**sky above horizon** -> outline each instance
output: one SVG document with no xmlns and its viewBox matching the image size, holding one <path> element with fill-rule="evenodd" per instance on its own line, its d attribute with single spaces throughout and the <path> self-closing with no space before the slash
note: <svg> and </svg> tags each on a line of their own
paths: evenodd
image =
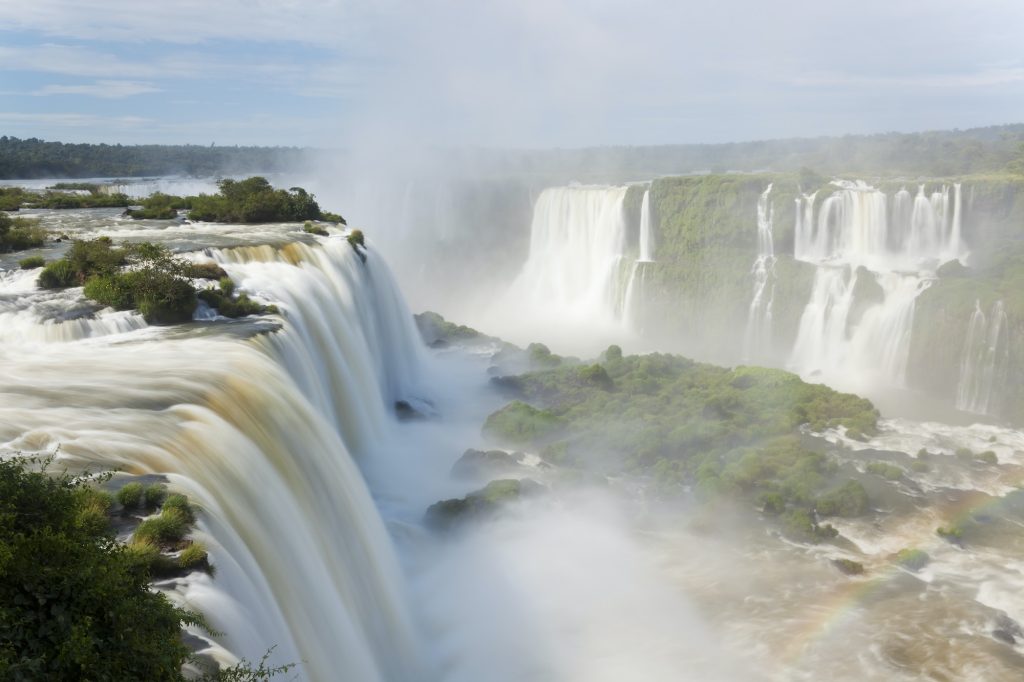
<svg viewBox="0 0 1024 682">
<path fill-rule="evenodd" d="M 961 0 L 862 0 L 856 3 L 759 2 L 734 0 L 694 3 L 659 0 L 479 0 L 227 0 L 142 3 L 119 0 L 0 0 L 0 134 L 75 142 L 168 143 L 343 146 L 464 145 L 491 147 L 564 147 L 721 142 L 786 137 L 963 128 L 1024 121 L 1024 1 L 1008 0 L 968 3 Z"/>
</svg>

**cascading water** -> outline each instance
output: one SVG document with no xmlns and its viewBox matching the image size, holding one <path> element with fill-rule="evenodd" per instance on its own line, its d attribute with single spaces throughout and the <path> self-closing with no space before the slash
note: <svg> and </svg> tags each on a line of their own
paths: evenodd
<svg viewBox="0 0 1024 682">
<path fill-rule="evenodd" d="M 968 331 L 961 359 L 956 398 L 956 409 L 980 415 L 991 414 L 997 407 L 997 401 L 1009 358 L 1009 326 L 1003 302 L 999 300 L 993 304 L 990 319 L 986 317 L 978 300 L 968 326 Z"/>
<path fill-rule="evenodd" d="M 646 284 L 648 272 L 648 265 L 654 262 L 653 256 L 654 242 L 653 230 L 651 222 L 650 199 L 650 188 L 644 191 L 641 205 L 638 258 L 633 265 L 625 295 L 623 307 L 623 316 L 628 328 L 638 331 L 642 331 L 643 323 L 642 316 L 643 304 L 647 297 Z"/>
<path fill-rule="evenodd" d="M 544 330 L 545 338 L 560 341 L 562 336 L 577 339 L 580 326 L 593 330 L 595 338 L 603 336 L 613 339 L 622 335 L 628 272 L 624 269 L 626 246 L 626 226 L 623 209 L 628 186 L 571 186 L 545 189 L 537 199 L 532 220 L 529 255 L 518 275 L 498 303 L 493 306 L 493 314 L 482 322 L 482 326 L 498 331 L 503 337 L 522 342 L 535 340 L 524 334 L 524 330 L 534 335 Z"/>
<path fill-rule="evenodd" d="M 757 220 L 758 254 L 751 271 L 753 279 L 753 294 L 749 308 L 744 343 L 744 360 L 771 357 L 771 347 L 772 306 L 774 299 L 776 258 L 774 253 L 773 232 L 774 206 L 768 202 L 773 184 L 769 184 L 759 199 L 757 207 Z"/>
<path fill-rule="evenodd" d="M 49 334 L 38 299 L 49 296 L 40 291 L 21 296 L 20 326 L 37 325 L 42 331 L 1 338 L 0 443 L 5 449 L 46 453 L 59 445 L 62 461 L 166 475 L 204 509 L 200 526 L 218 571 L 215 581 L 202 576 L 163 585 L 178 600 L 207 614 L 213 627 L 225 633 L 222 643 L 233 653 L 257 660 L 268 647 L 276 646 L 272 661 L 301 663 L 300 674 L 307 679 L 421 680 L 425 673 L 406 602 L 402 580 L 388 535 L 351 454 L 366 455 L 385 428 L 393 401 L 411 398 L 407 388 L 416 383 L 419 347 L 411 321 L 386 272 L 371 256 L 364 265 L 342 239 L 320 248 L 296 245 L 277 250 L 268 247 L 211 252 L 241 287 L 279 302 L 283 314 L 282 329 L 243 340 L 267 326 L 249 321 L 214 326 L 198 337 L 186 328 L 149 328 L 110 333 Z M 62 306 L 83 306 L 76 289 L 67 291 Z M 101 314 L 93 322 L 96 329 L 111 315 Z"/>
<path fill-rule="evenodd" d="M 815 217 L 815 194 L 797 198 L 794 254 L 797 259 L 818 266 L 810 296 L 803 314 L 789 362 L 790 366 L 804 374 L 824 373 L 861 379 L 868 375 L 882 385 L 902 386 L 905 381 L 916 298 L 930 284 L 939 265 L 951 259 L 965 260 L 967 255 L 961 236 L 960 185 L 946 186 L 928 197 L 922 184 L 913 200 L 905 189 L 895 194 L 890 205 L 886 194 L 862 182 L 837 181 L 838 190 L 822 201 Z M 872 301 L 856 300 L 860 290 L 873 297 Z"/>
</svg>

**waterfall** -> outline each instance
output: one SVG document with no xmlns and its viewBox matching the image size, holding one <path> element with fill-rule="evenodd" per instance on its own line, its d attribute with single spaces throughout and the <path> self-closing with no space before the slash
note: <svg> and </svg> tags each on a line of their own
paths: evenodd
<svg viewBox="0 0 1024 682">
<path fill-rule="evenodd" d="M 414 630 L 406 610 L 403 582 L 388 534 L 352 456 L 368 457 L 384 435 L 394 399 L 409 399 L 418 381 L 420 347 L 411 319 L 382 264 L 371 256 L 364 265 L 340 238 L 321 247 L 247 248 L 211 252 L 242 289 L 277 303 L 282 311 L 280 330 L 245 339 L 260 329 L 250 321 L 202 326 L 199 336 L 187 328 L 145 328 L 114 335 L 63 341 L 39 335 L 33 345 L 1 337 L 0 447 L 28 452 L 60 450 L 62 462 L 92 468 L 118 467 L 128 473 L 161 473 L 202 507 L 199 535 L 207 544 L 218 571 L 215 579 L 203 576 L 160 584 L 175 600 L 204 612 L 230 652 L 256 660 L 272 645 L 274 663 L 297 662 L 305 679 L 405 680 L 426 678 Z"/>
<path fill-rule="evenodd" d="M 1003 302 L 999 300 L 994 302 L 989 319 L 985 316 L 980 301 L 976 301 L 974 310 L 969 321 L 967 335 L 961 358 L 956 397 L 956 407 L 961 410 L 979 415 L 992 414 L 998 407 L 996 403 L 999 396 L 999 389 L 1004 381 L 1009 357 L 1009 326 Z"/>
<path fill-rule="evenodd" d="M 644 322 L 642 314 L 644 301 L 647 297 L 647 287 L 648 265 L 654 262 L 653 255 L 654 242 L 650 208 L 650 188 L 644 190 L 641 204 L 638 257 L 632 266 L 624 299 L 623 308 L 623 317 L 627 328 L 641 332 L 643 331 Z"/>
<path fill-rule="evenodd" d="M 650 190 L 648 187 L 644 192 L 641 204 L 641 208 L 639 234 L 639 262 L 653 262 L 653 251 L 654 243 L 651 223 L 650 206 Z"/>
<path fill-rule="evenodd" d="M 773 184 L 769 184 L 758 200 L 757 209 L 757 227 L 758 253 L 751 270 L 753 281 L 753 292 L 748 314 L 744 344 L 744 360 L 769 357 L 771 353 L 772 304 L 774 299 L 776 258 L 774 253 L 773 234 L 774 205 L 769 203 L 769 197 Z"/>
<path fill-rule="evenodd" d="M 628 186 L 571 186 L 544 189 L 536 201 L 531 226 L 529 254 L 518 275 L 481 325 L 510 339 L 525 342 L 535 340 L 535 335 L 543 331 L 545 338 L 558 343 L 562 337 L 574 344 L 581 326 L 591 331 L 592 340 L 605 335 L 600 344 L 623 334 L 629 272 L 625 269 L 626 227 L 623 208 Z M 586 352 L 597 352 L 595 346 Z"/>
<path fill-rule="evenodd" d="M 869 374 L 884 384 L 901 386 L 905 383 L 916 297 L 932 283 L 938 265 L 955 258 L 964 262 L 968 255 L 962 241 L 960 185 L 945 185 L 929 196 L 921 184 L 913 197 L 904 188 L 894 194 L 891 204 L 885 194 L 863 182 L 836 181 L 837 190 L 822 200 L 815 216 L 815 195 L 797 198 L 794 254 L 797 259 L 818 267 L 788 364 L 802 374 L 825 373 L 859 378 Z"/>
</svg>

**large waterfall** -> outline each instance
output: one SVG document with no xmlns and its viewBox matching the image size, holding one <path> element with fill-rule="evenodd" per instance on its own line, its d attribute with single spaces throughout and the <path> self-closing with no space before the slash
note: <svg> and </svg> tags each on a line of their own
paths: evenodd
<svg viewBox="0 0 1024 682">
<path fill-rule="evenodd" d="M 604 337 L 603 343 L 620 335 L 624 330 L 625 303 L 630 271 L 626 262 L 626 223 L 623 208 L 628 186 L 570 186 L 545 189 L 537 198 L 531 223 L 529 255 L 518 275 L 493 310 L 493 315 L 484 322 L 487 327 L 499 331 L 504 337 L 519 341 L 534 340 L 523 333 L 538 335 L 543 331 L 547 339 L 576 341 L 581 327 L 592 331 L 595 337 Z"/>
<path fill-rule="evenodd" d="M 999 390 L 1004 381 L 1009 357 L 1009 327 L 1003 301 L 994 302 L 989 319 L 984 313 L 980 301 L 976 301 L 974 311 L 969 322 L 967 335 L 961 359 L 956 398 L 957 409 L 981 415 L 990 414 L 996 409 Z"/>
<path fill-rule="evenodd" d="M 0 337 L 0 363 L 6 380 L 0 388 L 0 446 L 25 452 L 51 452 L 59 446 L 60 462 L 92 468 L 116 467 L 133 474 L 164 474 L 203 508 L 200 530 L 218 569 L 216 579 L 197 577 L 164 585 L 177 600 L 206 613 L 228 650 L 255 660 L 272 645 L 276 662 L 301 662 L 301 675 L 309 679 L 396 680 L 423 679 L 424 669 L 391 542 L 352 456 L 369 456 L 385 430 L 395 399 L 413 399 L 420 349 L 409 315 L 382 264 L 371 256 L 364 265 L 344 240 L 336 239 L 322 247 L 249 248 L 211 252 L 241 288 L 276 302 L 282 311 L 280 330 L 269 320 L 167 328 L 148 327 L 121 313 L 101 312 L 95 319 L 60 319 L 84 306 L 75 289 L 58 296 L 29 289 L 16 299 L 1 294 L 5 327 L 19 330 Z"/>
<path fill-rule="evenodd" d="M 916 297 L 930 284 L 938 265 L 953 259 L 965 260 L 967 254 L 962 240 L 960 185 L 946 185 L 928 196 L 922 184 L 913 198 L 907 190 L 897 191 L 892 198 L 863 182 L 838 181 L 837 190 L 815 205 L 817 194 L 797 198 L 794 254 L 797 259 L 817 266 L 811 293 L 802 316 L 789 364 L 803 374 L 821 373 L 871 379 L 879 384 L 901 386 L 905 381 Z"/>
<path fill-rule="evenodd" d="M 758 253 L 751 271 L 753 279 L 753 292 L 749 308 L 744 343 L 744 360 L 750 360 L 771 357 L 771 347 L 772 306 L 774 300 L 775 278 L 775 258 L 773 236 L 774 205 L 768 202 L 773 184 L 769 184 L 759 199 L 757 207 L 757 221 Z"/>
</svg>

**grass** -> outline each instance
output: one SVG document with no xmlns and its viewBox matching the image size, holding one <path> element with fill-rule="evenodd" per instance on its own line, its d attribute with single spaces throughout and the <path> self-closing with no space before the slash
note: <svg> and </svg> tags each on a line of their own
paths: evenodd
<svg viewBox="0 0 1024 682">
<path fill-rule="evenodd" d="M 142 484 L 137 482 L 133 482 L 125 485 L 116 493 L 116 499 L 125 509 L 129 509 L 138 507 L 142 501 L 144 493 L 144 488 Z"/>
<path fill-rule="evenodd" d="M 43 267 L 45 266 L 45 259 L 41 256 L 32 256 L 19 260 L 19 266 L 23 269 L 28 270 Z"/>
</svg>

